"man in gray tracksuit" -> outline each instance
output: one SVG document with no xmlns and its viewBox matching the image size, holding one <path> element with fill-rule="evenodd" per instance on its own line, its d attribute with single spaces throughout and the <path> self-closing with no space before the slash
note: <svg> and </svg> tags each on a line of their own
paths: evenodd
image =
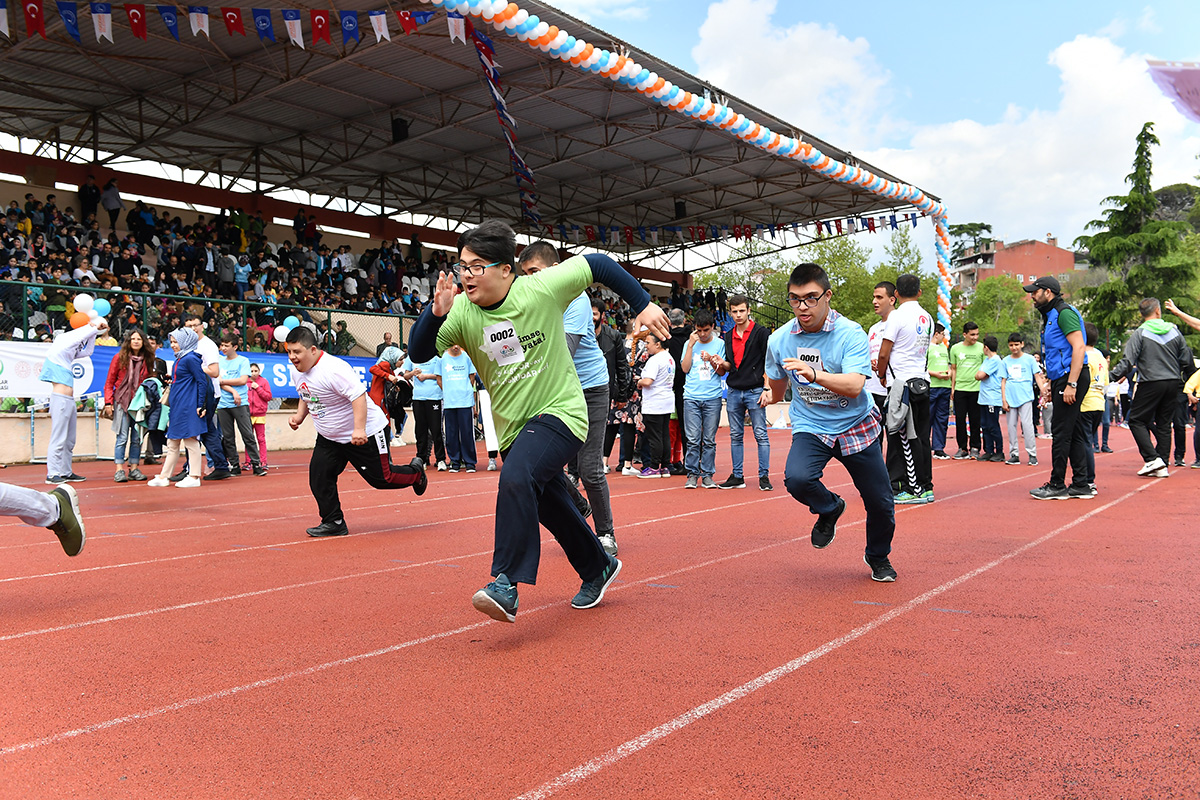
<svg viewBox="0 0 1200 800">
<path fill-rule="evenodd" d="M 1145 464 L 1137 474 L 1146 477 L 1168 477 L 1167 461 L 1170 454 L 1172 422 L 1182 385 L 1182 375 L 1193 370 L 1192 353 L 1176 326 L 1163 320 L 1159 300 L 1146 297 L 1138 306 L 1144 321 L 1134 332 L 1125 346 L 1123 358 L 1109 372 L 1114 382 L 1137 368 L 1138 380 L 1129 417 L 1130 428 Z M 1152 422 L 1155 442 L 1151 443 L 1150 426 Z"/>
</svg>

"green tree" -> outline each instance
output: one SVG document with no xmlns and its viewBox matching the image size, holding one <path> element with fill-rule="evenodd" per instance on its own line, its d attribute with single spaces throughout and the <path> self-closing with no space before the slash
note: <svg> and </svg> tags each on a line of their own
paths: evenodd
<svg viewBox="0 0 1200 800">
<path fill-rule="evenodd" d="M 992 242 L 991 238 L 984 235 L 992 233 L 992 226 L 987 223 L 977 223 L 962 223 L 949 225 L 947 231 L 952 240 L 952 258 L 956 259 L 964 253 L 968 246 L 974 247 L 977 252 L 983 246 Z"/>
<path fill-rule="evenodd" d="M 1105 197 L 1104 204 L 1111 207 L 1103 212 L 1103 218 L 1088 223 L 1087 228 L 1099 232 L 1077 238 L 1075 246 L 1088 248 L 1092 262 L 1108 269 L 1109 279 L 1102 285 L 1081 289 L 1080 300 L 1087 318 L 1102 328 L 1124 330 L 1138 323 L 1136 305 L 1142 297 L 1175 295 L 1190 290 L 1195 282 L 1196 261 L 1189 257 L 1174 257 L 1190 227 L 1187 223 L 1154 219 L 1158 201 L 1152 189 L 1152 147 L 1159 144 L 1151 122 L 1146 122 L 1136 138 L 1135 154 L 1132 172 L 1124 179 L 1131 189 L 1127 195 Z"/>
<path fill-rule="evenodd" d="M 907 226 L 903 226 L 892 232 L 889 243 L 883 247 L 886 257 L 880 266 L 898 275 L 908 273 L 919 275 L 923 272 L 922 259 L 922 254 L 914 242 Z"/>
<path fill-rule="evenodd" d="M 1036 314 L 1021 283 L 1011 276 L 997 275 L 985 279 L 978 284 L 966 310 L 965 318 L 977 323 L 984 334 L 995 334 L 1002 344 L 1011 332 L 1022 332 L 1027 338 L 1037 333 Z"/>
</svg>

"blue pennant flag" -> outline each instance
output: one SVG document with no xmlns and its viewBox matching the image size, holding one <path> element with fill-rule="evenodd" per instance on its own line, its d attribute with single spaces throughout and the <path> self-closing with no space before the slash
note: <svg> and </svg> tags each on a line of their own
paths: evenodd
<svg viewBox="0 0 1200 800">
<path fill-rule="evenodd" d="M 352 39 L 359 42 L 359 29 L 358 24 L 357 11 L 340 11 L 342 34 L 343 32 L 343 44 L 347 43 Z"/>
<path fill-rule="evenodd" d="M 410 15 L 413 20 L 419 25 L 425 24 L 434 17 L 434 12 L 430 11 L 413 11 Z"/>
<path fill-rule="evenodd" d="M 64 0 L 58 0 L 57 7 L 67 32 L 77 43 L 81 43 L 77 13 L 77 3 Z"/>
<path fill-rule="evenodd" d="M 177 7 L 173 5 L 158 5 L 157 8 L 164 23 L 168 30 L 177 41 L 179 41 L 179 37 Z"/>
<path fill-rule="evenodd" d="M 276 42 L 273 31 L 273 25 L 271 17 L 271 13 L 269 9 L 252 8 L 252 14 L 255 28 L 261 40 L 268 39 L 273 43 Z"/>
</svg>

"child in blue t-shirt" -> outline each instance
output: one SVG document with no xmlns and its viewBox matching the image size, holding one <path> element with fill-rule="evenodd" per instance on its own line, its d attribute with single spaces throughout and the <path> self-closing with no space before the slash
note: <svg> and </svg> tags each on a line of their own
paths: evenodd
<svg viewBox="0 0 1200 800">
<path fill-rule="evenodd" d="M 976 460 L 1004 462 L 1002 437 L 999 416 L 1004 404 L 1002 380 L 1006 375 L 1002 359 L 997 355 L 998 341 L 994 335 L 987 335 L 983 341 L 985 358 L 975 377 L 980 381 L 979 400 L 983 450 Z"/>
</svg>

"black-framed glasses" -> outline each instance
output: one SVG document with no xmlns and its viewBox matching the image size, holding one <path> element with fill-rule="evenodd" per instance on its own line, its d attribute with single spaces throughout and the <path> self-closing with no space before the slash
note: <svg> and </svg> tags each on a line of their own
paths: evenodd
<svg viewBox="0 0 1200 800">
<path fill-rule="evenodd" d="M 812 294 L 801 297 L 790 293 L 787 296 L 787 302 L 793 308 L 798 308 L 802 307 L 809 308 L 813 307 L 827 294 L 829 290 L 825 290 L 818 294 Z"/>
<path fill-rule="evenodd" d="M 487 268 L 498 266 L 504 263 L 499 261 L 488 264 L 477 264 L 453 263 L 450 267 L 455 276 L 460 276 L 464 273 L 477 277 L 482 276 Z"/>
</svg>

